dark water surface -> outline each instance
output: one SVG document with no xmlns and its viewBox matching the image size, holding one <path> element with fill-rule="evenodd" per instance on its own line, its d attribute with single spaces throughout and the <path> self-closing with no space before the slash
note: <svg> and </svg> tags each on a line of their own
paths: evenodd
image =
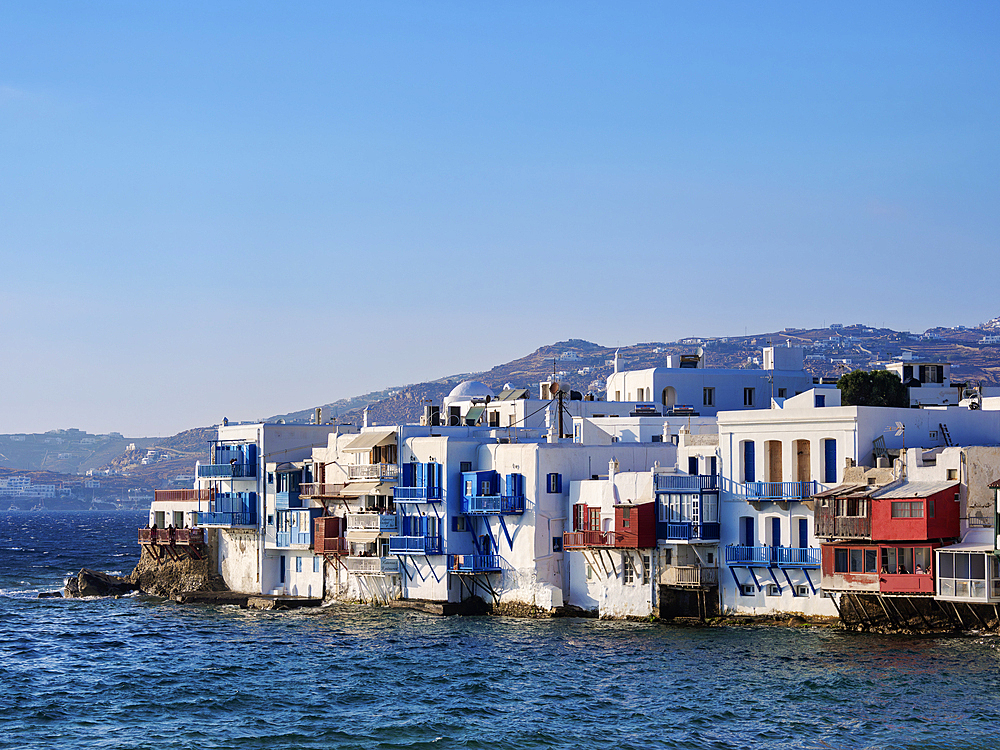
<svg viewBox="0 0 1000 750">
<path fill-rule="evenodd" d="M 531 621 L 500 618 L 438 618 L 415 613 L 343 606 L 291 613 L 250 612 L 228 607 L 183 606 L 144 597 L 87 601 L 37 600 L 37 592 L 60 587 L 64 576 L 84 566 L 128 573 L 138 558 L 135 532 L 145 513 L 48 513 L 0 512 L 0 748 L 454 748 L 994 748 L 1000 746 L 1000 647 L 993 637 L 914 639 L 777 628 L 676 629 L 660 625 L 576 620 Z"/>
</svg>

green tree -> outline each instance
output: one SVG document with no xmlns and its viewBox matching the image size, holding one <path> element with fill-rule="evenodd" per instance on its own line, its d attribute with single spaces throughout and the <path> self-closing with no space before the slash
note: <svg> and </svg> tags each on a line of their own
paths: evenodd
<svg viewBox="0 0 1000 750">
<path fill-rule="evenodd" d="M 862 406 L 909 407 L 909 397 L 908 390 L 896 374 L 886 370 L 876 371 L 855 370 L 841 376 L 837 384 L 842 394 L 842 403 L 846 405 Z"/>
</svg>

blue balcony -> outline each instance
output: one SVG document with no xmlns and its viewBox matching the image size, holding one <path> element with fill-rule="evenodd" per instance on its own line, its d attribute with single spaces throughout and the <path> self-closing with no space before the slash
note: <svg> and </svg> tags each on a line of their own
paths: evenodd
<svg viewBox="0 0 1000 750">
<path fill-rule="evenodd" d="M 279 532 L 276 533 L 276 547 L 281 548 L 290 547 L 294 545 L 298 545 L 311 546 L 313 537 L 311 532 L 305 531 L 291 530 L 293 531 Z"/>
<path fill-rule="evenodd" d="M 442 541 L 440 536 L 396 536 L 389 539 L 389 554 L 426 555 L 442 555 Z"/>
<path fill-rule="evenodd" d="M 732 567 L 767 567 L 790 568 L 820 568 L 820 548 L 805 548 L 758 546 L 730 545 L 725 548 L 725 563 Z"/>
<path fill-rule="evenodd" d="M 679 522 L 666 522 L 664 539 L 674 541 L 718 541 L 720 537 L 720 524 L 716 522 L 705 523 Z"/>
<path fill-rule="evenodd" d="M 525 496 L 490 495 L 488 496 L 463 496 L 461 508 L 463 514 L 470 515 L 514 515 L 523 514 L 525 507 Z"/>
<path fill-rule="evenodd" d="M 799 481 L 795 482 L 757 482 L 733 483 L 733 493 L 746 498 L 749 501 L 796 501 L 808 499 L 817 493 L 817 483 L 813 481 Z"/>
<path fill-rule="evenodd" d="M 443 496 L 442 488 L 440 486 L 406 487 L 394 486 L 393 490 L 395 502 L 437 503 L 441 501 Z"/>
<path fill-rule="evenodd" d="M 448 571 L 455 573 L 473 573 L 498 572 L 502 570 L 502 558 L 498 555 L 489 555 L 470 554 L 466 555 L 448 555 Z"/>
<path fill-rule="evenodd" d="M 719 491 L 719 475 L 694 475 L 672 474 L 655 474 L 656 490 L 693 492 L 698 491 Z"/>
<path fill-rule="evenodd" d="M 203 478 L 256 478 L 257 472 L 257 468 L 256 464 L 235 464 L 226 463 L 222 464 L 206 464 L 198 466 L 198 477 Z"/>
<path fill-rule="evenodd" d="M 275 496 L 275 504 L 276 510 L 300 509 L 304 507 L 304 501 L 298 490 L 290 491 L 277 492 Z"/>
<path fill-rule="evenodd" d="M 199 525 L 228 528 L 245 527 L 257 527 L 257 518 L 255 512 L 199 512 L 198 517 Z"/>
</svg>

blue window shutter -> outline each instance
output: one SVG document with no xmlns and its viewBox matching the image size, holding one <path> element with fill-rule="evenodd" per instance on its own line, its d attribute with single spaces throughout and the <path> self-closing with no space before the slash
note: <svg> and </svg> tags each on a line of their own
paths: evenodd
<svg viewBox="0 0 1000 750">
<path fill-rule="evenodd" d="M 402 474 L 400 486 L 405 487 L 410 487 L 414 486 L 413 479 L 413 464 L 408 462 L 402 464 Z"/>
<path fill-rule="evenodd" d="M 753 441 L 746 441 L 744 444 L 744 476 L 746 482 L 755 482 L 755 445 Z"/>
<path fill-rule="evenodd" d="M 837 462 L 836 439 L 826 439 L 824 442 L 824 482 L 828 484 L 835 483 L 837 474 Z"/>
</svg>

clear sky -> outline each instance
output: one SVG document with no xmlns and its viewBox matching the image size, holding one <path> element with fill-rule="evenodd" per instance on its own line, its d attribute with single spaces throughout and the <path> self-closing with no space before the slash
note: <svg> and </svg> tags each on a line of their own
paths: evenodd
<svg viewBox="0 0 1000 750">
<path fill-rule="evenodd" d="M 490 367 L 558 340 L 577 337 L 608 345 L 857 322 L 920 332 L 931 325 L 974 325 L 1000 314 L 1000 159 L 1000 4 L 995 2 L 711 3 L 459 2 L 0 2 L 0 434 L 70 427 L 135 436 L 163 435 L 220 421 L 261 418 L 377 389 Z"/>
</svg>

